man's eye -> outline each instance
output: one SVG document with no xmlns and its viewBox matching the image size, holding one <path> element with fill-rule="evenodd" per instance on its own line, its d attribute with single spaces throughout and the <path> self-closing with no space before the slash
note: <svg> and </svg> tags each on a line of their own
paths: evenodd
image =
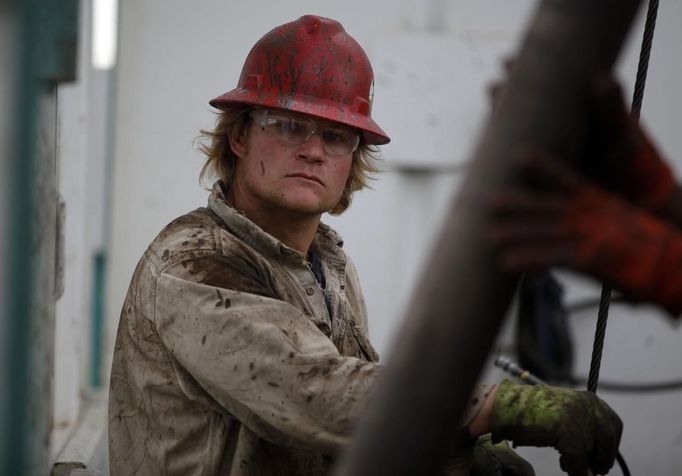
<svg viewBox="0 0 682 476">
<path fill-rule="evenodd" d="M 303 125 L 298 121 L 290 119 L 278 119 L 275 124 L 276 127 L 283 131 L 292 132 L 297 132 L 303 129 Z"/>
<path fill-rule="evenodd" d="M 284 119 L 278 119 L 272 118 L 269 123 L 270 126 L 274 128 L 279 129 L 285 130 L 289 128 L 286 120 Z"/>
<path fill-rule="evenodd" d="M 348 134 L 344 131 L 337 130 L 333 129 L 328 129 L 324 131 L 324 138 L 327 143 L 344 143 L 348 141 Z"/>
</svg>

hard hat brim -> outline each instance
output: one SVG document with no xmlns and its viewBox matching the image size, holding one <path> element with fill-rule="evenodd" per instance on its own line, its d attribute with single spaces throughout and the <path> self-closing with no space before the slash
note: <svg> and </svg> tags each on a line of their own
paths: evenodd
<svg viewBox="0 0 682 476">
<path fill-rule="evenodd" d="M 365 143 L 369 145 L 383 145 L 390 142 L 390 138 L 369 116 L 353 111 L 351 106 L 337 103 L 332 101 L 323 101 L 318 98 L 309 98 L 287 94 L 267 95 L 260 91 L 256 92 L 242 87 L 238 87 L 219 96 L 209 101 L 210 105 L 220 110 L 227 110 L 240 105 L 251 105 L 258 107 L 285 110 L 305 114 L 338 123 L 355 128 L 361 131 Z"/>
</svg>

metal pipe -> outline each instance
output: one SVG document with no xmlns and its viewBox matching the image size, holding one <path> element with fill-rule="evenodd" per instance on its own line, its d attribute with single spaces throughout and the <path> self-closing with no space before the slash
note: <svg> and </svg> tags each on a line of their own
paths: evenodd
<svg viewBox="0 0 682 476">
<path fill-rule="evenodd" d="M 14 133 L 9 169 L 10 191 L 8 262 L 11 277 L 6 284 L 8 292 L 4 329 L 7 345 L 2 348 L 2 362 L 9 363 L 3 387 L 9 394 L 1 415 L 3 436 L 0 442 L 0 474 L 46 474 L 49 470 L 49 448 L 52 419 L 52 392 L 55 286 L 56 178 L 56 83 L 74 79 L 78 11 L 77 0 L 14 1 L 0 6 L 0 13 L 11 15 L 16 23 L 17 71 L 15 101 L 13 105 Z"/>
<path fill-rule="evenodd" d="M 22 101 L 33 98 L 28 91 L 32 85 L 29 79 L 27 24 L 27 13 L 19 2 L 15 0 L 3 3 L 0 13 L 3 17 L 3 23 L 11 23 L 13 34 L 12 42 L 8 43 L 7 48 L 14 48 L 16 54 L 9 69 L 11 77 L 6 78 L 14 88 L 10 109 L 12 121 L 8 121 L 11 130 L 8 134 L 8 157 L 16 157 L 7 161 L 7 197 L 12 205 L 7 207 L 7 229 L 6 249 L 2 250 L 7 268 L 4 282 L 6 301 L 3 307 L 3 341 L 1 362 L 5 365 L 2 387 L 10 391 L 5 392 L 0 420 L 2 424 L 0 435 L 0 474 L 11 474 L 19 468 L 24 468 L 27 450 L 27 425 L 28 409 L 25 404 L 28 394 L 28 375 L 25 364 L 30 355 L 28 347 L 30 316 L 27 305 L 30 301 L 32 269 L 25 264 L 30 254 L 30 222 L 26 219 L 31 208 L 30 171 L 32 167 L 34 128 L 34 109 L 32 101 L 27 104 Z"/>
<path fill-rule="evenodd" d="M 382 475 L 435 474 L 445 459 L 453 434 L 508 308 L 518 279 L 500 271 L 485 235 L 487 193 L 512 180 L 508 157 L 523 144 L 536 144 L 562 153 L 578 152 L 575 131 L 584 122 L 586 89 L 589 79 L 597 73 L 611 70 L 635 14 L 640 0 L 545 0 L 539 4 L 523 42 L 514 70 L 476 149 L 472 165 L 460 191 L 453 201 L 445 224 L 414 295 L 402 328 L 390 352 L 387 367 L 368 405 L 352 442 L 336 468 L 336 475 Z"/>
</svg>

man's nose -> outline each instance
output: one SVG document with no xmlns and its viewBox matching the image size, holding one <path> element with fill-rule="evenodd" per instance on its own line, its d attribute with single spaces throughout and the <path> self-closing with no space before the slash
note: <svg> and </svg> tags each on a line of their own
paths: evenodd
<svg viewBox="0 0 682 476">
<path fill-rule="evenodd" d="M 324 159 L 324 146 L 321 136 L 315 131 L 313 131 L 307 141 L 300 146 L 297 155 L 300 159 L 318 161 Z"/>
</svg>

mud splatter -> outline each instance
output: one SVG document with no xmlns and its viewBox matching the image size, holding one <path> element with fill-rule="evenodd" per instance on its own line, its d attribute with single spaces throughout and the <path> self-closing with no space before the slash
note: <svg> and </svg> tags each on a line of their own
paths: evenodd
<svg viewBox="0 0 682 476">
<path fill-rule="evenodd" d="M 220 290 L 216 289 L 216 292 L 218 297 L 218 301 L 216 302 L 214 307 L 219 308 L 217 307 L 222 307 L 224 302 L 223 299 L 222 294 L 221 296 Z"/>
<path fill-rule="evenodd" d="M 300 372 L 298 373 L 298 377 L 304 380 L 306 380 L 312 378 L 317 375 L 320 371 L 320 367 L 313 367 L 308 371 L 304 372 Z"/>
</svg>

